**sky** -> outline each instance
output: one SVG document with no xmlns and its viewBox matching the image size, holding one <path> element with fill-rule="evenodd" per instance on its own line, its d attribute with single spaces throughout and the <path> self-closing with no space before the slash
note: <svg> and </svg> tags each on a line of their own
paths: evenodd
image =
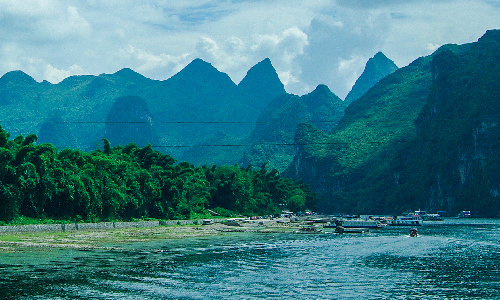
<svg viewBox="0 0 500 300">
<path fill-rule="evenodd" d="M 402 68 L 419 57 L 429 55 L 443 44 L 462 44 L 477 41 L 487 30 L 500 28 L 500 0 L 274 0 L 37 0 L 0 0 L 0 76 L 10 71 L 21 70 L 40 82 L 44 80 L 55 83 L 73 75 L 89 75 L 110 74 L 127 67 L 151 79 L 164 80 L 174 75 L 196 58 L 200 58 L 227 74 L 237 85 L 252 66 L 269 57 L 287 92 L 299 95 L 309 93 L 319 84 L 325 84 L 337 95 L 343 99 L 361 74 L 368 59 L 380 51 Z"/>
</svg>

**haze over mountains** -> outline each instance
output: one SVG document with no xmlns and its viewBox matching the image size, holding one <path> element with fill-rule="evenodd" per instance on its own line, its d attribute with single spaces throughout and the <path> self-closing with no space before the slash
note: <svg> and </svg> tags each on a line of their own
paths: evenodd
<svg viewBox="0 0 500 300">
<path fill-rule="evenodd" d="M 464 45 L 445 45 L 429 56 L 416 59 L 412 64 L 400 69 L 381 52 L 368 61 L 364 71 L 343 102 L 326 85 L 320 85 L 311 93 L 301 96 L 287 94 L 270 60 L 266 59 L 256 64 L 239 84 L 235 84 L 228 76 L 201 59 L 197 59 L 166 81 L 151 80 L 129 69 L 97 76 L 72 76 L 58 84 L 38 83 L 25 73 L 18 71 L 9 72 L 0 78 L 0 118 L 2 127 L 13 135 L 37 133 L 39 143 L 50 142 L 60 148 L 94 149 L 102 146 L 102 138 L 108 139 L 113 146 L 134 142 L 142 147 L 147 144 L 180 160 L 198 164 L 234 164 L 259 166 L 265 163 L 288 176 L 307 181 L 323 200 L 319 209 L 326 212 L 373 213 L 399 212 L 408 209 L 444 210 L 452 214 L 461 209 L 473 210 L 482 215 L 495 216 L 500 215 L 500 171 L 497 152 L 500 135 L 497 124 L 499 107 L 499 66 L 500 32 L 489 31 L 476 43 Z"/>
</svg>

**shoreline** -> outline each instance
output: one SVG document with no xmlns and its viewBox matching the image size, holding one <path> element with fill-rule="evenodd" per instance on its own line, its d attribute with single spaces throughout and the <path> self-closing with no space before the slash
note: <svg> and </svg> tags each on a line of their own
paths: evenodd
<svg viewBox="0 0 500 300">
<path fill-rule="evenodd" d="M 26 251 L 30 249 L 44 249 L 105 250 L 117 250 L 122 249 L 119 245 L 140 242 L 173 239 L 192 238 L 221 235 L 238 232 L 259 233 L 282 233 L 293 232 L 299 225 L 287 218 L 280 218 L 272 220 L 268 219 L 230 221 L 225 219 L 217 220 L 210 220 L 208 225 L 195 225 L 196 220 L 166 221 L 155 221 L 131 222 L 127 224 L 120 224 L 128 222 L 101 223 L 102 226 L 82 226 L 90 223 L 79 223 L 78 226 L 72 228 L 64 227 L 60 224 L 56 224 L 51 228 L 60 228 L 56 230 L 36 231 L 13 231 L 17 228 L 11 228 L 10 231 L 0 233 L 0 252 L 15 252 Z M 38 225 L 22 225 L 26 226 L 40 226 Z"/>
</svg>

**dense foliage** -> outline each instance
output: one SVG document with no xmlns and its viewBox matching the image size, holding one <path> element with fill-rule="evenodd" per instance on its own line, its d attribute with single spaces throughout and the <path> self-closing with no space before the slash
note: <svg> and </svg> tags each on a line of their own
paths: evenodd
<svg viewBox="0 0 500 300">
<path fill-rule="evenodd" d="M 268 171 L 264 165 L 259 169 L 247 168 L 243 169 L 236 166 L 226 166 L 198 167 L 186 162 L 177 163 L 172 157 L 154 150 L 149 145 L 141 148 L 134 144 L 112 147 L 108 140 L 104 139 L 104 149 L 90 152 L 68 149 L 59 151 L 52 144 L 36 144 L 37 136 L 33 134 L 9 139 L 9 134 L 0 127 L 0 220 L 8 222 L 19 216 L 35 218 L 48 218 L 79 221 L 92 221 L 140 218 L 175 219 L 193 218 L 207 216 L 209 209 L 224 214 L 236 213 L 249 215 L 258 214 L 275 214 L 286 208 L 294 210 L 300 210 L 314 205 L 314 197 L 303 183 L 280 177 L 276 170 Z"/>
<path fill-rule="evenodd" d="M 301 125 L 296 135 L 296 142 L 300 147 L 294 165 L 286 173 L 308 180 L 314 191 L 325 197 L 321 209 L 331 212 L 378 214 L 398 214 L 410 209 L 421 209 L 434 212 L 443 210 L 449 215 L 455 215 L 462 210 L 471 210 L 474 216 L 500 217 L 500 179 L 499 175 L 500 135 L 499 117 L 500 113 L 500 31 L 494 30 L 486 33 L 478 42 L 464 45 L 445 45 L 429 56 L 420 58 L 408 66 L 398 70 L 382 80 L 347 108 L 344 117 L 329 136 L 314 128 Z M 318 140 L 324 141 L 323 145 L 313 143 Z"/>
<path fill-rule="evenodd" d="M 311 93 L 301 96 L 290 94 L 283 94 L 273 99 L 257 120 L 258 124 L 252 132 L 247 143 L 254 144 L 246 151 L 242 164 L 248 164 L 259 165 L 266 162 L 273 167 L 281 171 L 285 170 L 291 163 L 295 154 L 294 135 L 300 123 L 308 123 L 313 124 L 325 132 L 329 132 L 336 126 L 343 115 L 346 107 L 345 103 L 337 96 L 325 85 L 320 84 Z"/>
</svg>

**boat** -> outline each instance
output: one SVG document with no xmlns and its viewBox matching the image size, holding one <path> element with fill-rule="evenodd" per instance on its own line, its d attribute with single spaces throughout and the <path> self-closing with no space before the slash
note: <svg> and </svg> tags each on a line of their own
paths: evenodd
<svg viewBox="0 0 500 300">
<path fill-rule="evenodd" d="M 411 229 L 410 230 L 410 237 L 417 237 L 418 235 L 418 233 L 417 228 L 413 228 Z"/>
<path fill-rule="evenodd" d="M 423 220 L 420 216 L 414 215 L 410 215 L 412 216 L 398 216 L 394 217 L 394 219 L 390 221 L 388 225 L 393 226 L 422 226 L 423 224 Z"/>
<path fill-rule="evenodd" d="M 443 220 L 440 214 L 429 214 L 425 212 L 427 211 L 416 210 L 413 215 L 419 216 L 421 217 L 423 221 L 441 221 Z"/>
<path fill-rule="evenodd" d="M 471 216 L 471 212 L 469 211 L 461 211 L 458 215 L 459 218 L 470 218 Z"/>
<path fill-rule="evenodd" d="M 342 226 L 337 226 L 335 229 L 335 233 L 341 234 L 354 233 L 367 233 L 370 231 L 366 228 L 345 228 Z"/>
<path fill-rule="evenodd" d="M 321 233 L 322 231 L 322 230 L 318 228 L 314 225 L 304 225 L 300 226 L 299 230 L 293 231 L 296 233 Z"/>
<path fill-rule="evenodd" d="M 333 222 L 329 222 L 325 225 L 322 227 L 327 228 L 336 228 L 337 226 L 341 226 L 345 228 L 364 228 L 362 229 L 371 228 L 381 228 L 385 226 L 385 224 L 383 224 L 379 221 L 370 219 L 366 220 L 360 219 L 338 219 Z"/>
</svg>

